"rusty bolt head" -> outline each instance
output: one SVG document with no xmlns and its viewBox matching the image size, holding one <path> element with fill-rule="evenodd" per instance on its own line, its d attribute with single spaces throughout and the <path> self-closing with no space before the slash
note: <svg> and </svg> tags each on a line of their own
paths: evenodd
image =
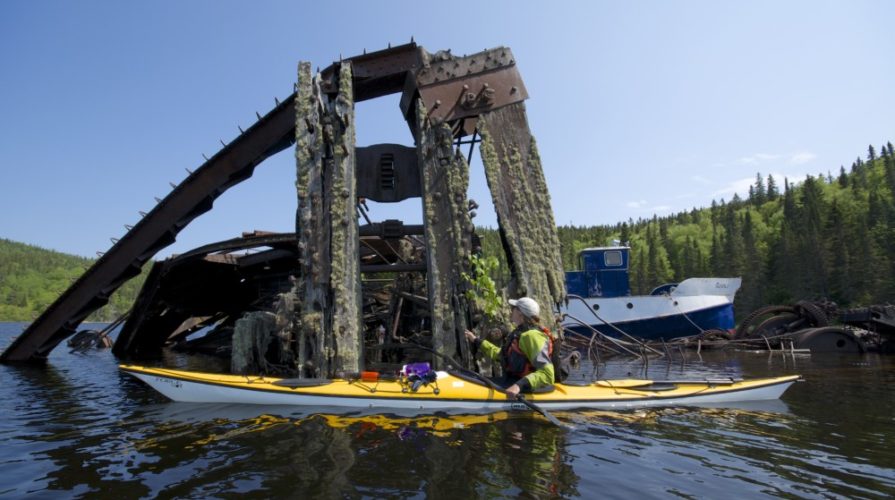
<svg viewBox="0 0 895 500">
<path fill-rule="evenodd" d="M 343 188 L 342 192 L 341 190 L 341 195 L 342 197 L 347 199 L 350 195 L 350 193 L 348 189 L 347 188 Z"/>
<path fill-rule="evenodd" d="M 514 93 L 518 92 L 518 87 L 514 86 L 512 86 L 510 90 L 511 95 L 512 94 L 516 94 Z"/>
</svg>

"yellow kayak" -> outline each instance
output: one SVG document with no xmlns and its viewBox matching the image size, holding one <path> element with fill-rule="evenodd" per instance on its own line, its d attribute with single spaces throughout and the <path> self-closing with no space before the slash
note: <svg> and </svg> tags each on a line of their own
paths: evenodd
<svg viewBox="0 0 895 500">
<path fill-rule="evenodd" d="M 134 376 L 174 401 L 200 403 L 226 403 L 374 409 L 416 410 L 420 412 L 453 411 L 492 412 L 527 408 L 524 404 L 469 377 L 442 371 L 425 384 L 412 384 L 405 378 L 390 380 L 340 379 L 287 379 L 272 377 L 205 373 L 130 365 L 119 365 L 122 371 Z M 585 385 L 556 384 L 551 392 L 526 395 L 526 399 L 547 410 L 582 409 L 620 409 L 646 407 L 715 404 L 778 399 L 800 376 L 791 376 L 746 380 L 725 379 L 709 380 L 661 381 L 634 379 L 596 381 Z"/>
</svg>

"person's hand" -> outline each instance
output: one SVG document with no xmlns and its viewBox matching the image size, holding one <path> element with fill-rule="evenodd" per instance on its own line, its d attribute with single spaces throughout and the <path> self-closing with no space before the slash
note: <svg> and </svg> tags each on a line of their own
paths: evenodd
<svg viewBox="0 0 895 500">
<path fill-rule="evenodd" d="M 471 342 L 475 341 L 477 337 L 476 336 L 473 332 L 469 330 L 465 330 L 465 334 L 467 341 Z"/>
<path fill-rule="evenodd" d="M 516 398 L 520 392 L 520 388 L 518 385 L 514 384 L 513 385 L 506 389 L 505 391 L 507 395 L 513 398 Z"/>
</svg>

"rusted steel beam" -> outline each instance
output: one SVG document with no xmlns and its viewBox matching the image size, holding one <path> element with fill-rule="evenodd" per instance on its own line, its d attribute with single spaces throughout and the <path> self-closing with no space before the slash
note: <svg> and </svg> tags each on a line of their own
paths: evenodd
<svg viewBox="0 0 895 500">
<path fill-rule="evenodd" d="M 415 120 L 412 116 L 414 99 L 420 98 L 428 111 L 429 119 L 450 122 L 456 136 L 471 135 L 475 129 L 476 117 L 483 113 L 528 99 L 527 91 L 517 68 L 513 54 L 508 47 L 499 47 L 467 56 L 455 57 L 448 51 L 440 51 L 433 54 L 423 52 L 422 66 L 408 79 L 400 104 L 402 111 L 415 135 Z"/>
<path fill-rule="evenodd" d="M 366 273 L 399 272 L 427 272 L 427 264 L 371 264 L 369 265 L 361 265 L 360 268 L 361 272 Z"/>
<path fill-rule="evenodd" d="M 412 42 L 410 43 L 353 57 L 336 62 L 321 72 L 321 89 L 325 94 L 338 94 L 338 80 L 341 63 L 349 63 L 353 71 L 353 86 L 354 102 L 359 102 L 403 91 L 407 74 L 421 67 L 424 50 Z"/>
<path fill-rule="evenodd" d="M 513 279 L 510 285 L 509 294 L 532 296 L 545 309 L 564 301 L 565 293 L 562 264 L 559 250 L 560 246 L 549 195 L 534 138 L 531 136 L 523 103 L 515 103 L 494 111 L 482 114 L 479 118 L 479 131 L 482 135 L 481 154 L 500 227 L 508 253 Z M 541 314 L 548 323 L 553 321 L 547 314 Z"/>
<path fill-rule="evenodd" d="M 424 235 L 424 225 L 413 225 L 415 224 L 405 225 L 402 221 L 396 220 L 387 220 L 382 223 L 374 223 L 366 225 L 360 227 L 359 231 L 360 237 L 371 236 L 377 236 L 384 239 L 389 238 L 394 239 L 409 235 Z"/>
<path fill-rule="evenodd" d="M 468 306 L 462 292 L 465 284 L 461 274 L 469 272 L 469 258 L 471 254 L 471 236 L 473 229 L 468 210 L 467 194 L 469 179 L 469 168 L 463 156 L 453 150 L 453 132 L 446 123 L 431 120 L 424 104 L 417 100 L 417 141 L 422 183 L 427 266 L 428 299 L 434 348 L 439 352 L 452 356 L 459 351 L 465 364 L 469 362 L 463 331 L 469 327 L 467 315 Z M 442 360 L 436 360 L 438 366 Z"/>
<path fill-rule="evenodd" d="M 177 234 L 194 219 L 212 208 L 214 200 L 229 188 L 252 176 L 255 166 L 268 157 L 288 147 L 294 139 L 294 96 L 289 97 L 191 174 L 107 251 L 24 331 L 0 356 L 0 361 L 44 361 L 51 350 L 60 342 L 75 332 L 79 324 L 91 313 L 107 303 L 110 295 L 124 282 L 140 273 L 142 266 L 160 250 L 174 242 Z"/>
</svg>

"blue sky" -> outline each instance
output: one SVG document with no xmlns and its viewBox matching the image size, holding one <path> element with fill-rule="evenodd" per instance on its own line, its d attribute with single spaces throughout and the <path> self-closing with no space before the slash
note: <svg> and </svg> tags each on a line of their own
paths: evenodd
<svg viewBox="0 0 895 500">
<path fill-rule="evenodd" d="M 540 149 L 558 224 L 605 224 L 698 208 L 745 191 L 757 172 L 797 181 L 807 174 L 834 172 L 866 153 L 867 145 L 895 141 L 894 2 L 751 1 L 747 2 L 480 2 L 476 3 L 366 2 L 313 3 L 262 1 L 61 2 L 8 0 L 0 3 L 0 175 L 0 237 L 87 256 L 104 250 L 132 224 L 190 170 L 249 124 L 292 91 L 298 60 L 308 60 L 323 68 L 337 58 L 408 42 L 411 38 L 431 51 L 449 48 L 459 55 L 501 45 L 512 47 L 531 98 L 527 102 L 530 124 Z M 219 197 L 213 211 L 195 220 L 158 258 L 254 229 L 293 231 L 295 203 L 293 154 L 290 149 L 262 163 L 254 177 Z M 393 97 L 358 104 L 358 145 L 413 142 Z M 374 208 L 373 218 L 421 219 L 418 201 Z M 480 164 L 474 159 L 470 196 L 485 206 L 488 196 Z M 483 209 L 476 222 L 494 226 L 493 211 Z"/>
</svg>

